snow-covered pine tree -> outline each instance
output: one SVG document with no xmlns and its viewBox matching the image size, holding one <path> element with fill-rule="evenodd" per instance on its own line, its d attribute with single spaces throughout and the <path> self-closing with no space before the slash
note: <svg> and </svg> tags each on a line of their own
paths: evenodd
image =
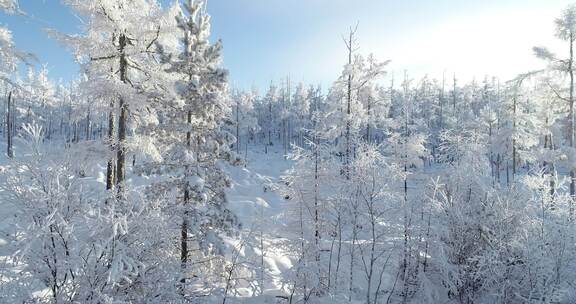
<svg viewBox="0 0 576 304">
<path fill-rule="evenodd" d="M 229 148 L 232 138 L 222 127 L 230 122 L 231 106 L 227 97 L 227 71 L 221 67 L 221 43 L 209 43 L 210 27 L 210 18 L 205 9 L 205 2 L 191 0 L 184 3 L 184 11 L 177 15 L 176 20 L 181 39 L 179 50 L 175 53 L 159 45 L 166 68 L 165 72 L 172 74 L 175 80 L 172 93 L 168 92 L 154 107 L 159 116 L 159 122 L 148 128 L 148 135 L 152 137 L 159 152 L 158 158 L 144 162 L 140 167 L 141 172 L 162 177 L 157 181 L 151 184 L 147 191 L 149 199 L 169 200 L 172 206 L 169 210 L 175 218 L 179 218 L 179 252 L 181 266 L 180 279 L 181 293 L 188 297 L 202 290 L 193 290 L 194 283 L 207 284 L 209 280 L 208 266 L 212 264 L 210 256 L 223 253 L 223 244 L 220 238 L 221 233 L 230 233 L 237 224 L 235 216 L 226 208 L 227 201 L 224 191 L 229 182 L 219 165 L 219 160 L 234 160 Z"/>
</svg>

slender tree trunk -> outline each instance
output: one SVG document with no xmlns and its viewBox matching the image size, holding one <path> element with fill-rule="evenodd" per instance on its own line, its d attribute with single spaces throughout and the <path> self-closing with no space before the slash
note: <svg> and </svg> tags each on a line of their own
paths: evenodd
<svg viewBox="0 0 576 304">
<path fill-rule="evenodd" d="M 554 163 L 552 162 L 547 162 L 546 159 L 543 163 L 543 166 L 549 175 L 550 181 L 549 183 L 550 187 L 549 191 L 552 201 L 554 201 L 555 191 L 555 175 L 554 170 L 555 172 Z M 548 149 L 553 150 L 552 138 L 551 134 L 544 136 L 544 149 Z M 546 125 L 548 125 L 548 118 L 546 118 Z"/>
<path fill-rule="evenodd" d="M 114 103 L 112 100 L 110 103 L 110 107 L 108 119 L 108 139 L 110 148 L 113 152 L 114 148 L 114 142 L 115 124 Z M 111 190 L 113 188 L 115 179 L 115 166 L 114 157 L 111 156 L 107 164 L 106 187 L 107 190 Z"/>
<path fill-rule="evenodd" d="M 240 148 L 240 132 L 239 134 L 240 126 L 240 118 L 239 114 L 240 110 L 240 100 L 239 96 L 237 99 L 236 106 L 236 151 L 239 156 L 240 154 L 239 150 Z"/>
<path fill-rule="evenodd" d="M 271 136 L 273 124 L 272 121 L 272 105 L 271 101 L 269 101 L 268 106 L 268 139 L 266 143 L 266 147 L 265 152 L 267 155 L 268 151 L 268 147 L 272 145 Z"/>
<path fill-rule="evenodd" d="M 342 241 L 342 215 L 340 210 L 338 210 L 337 220 L 338 238 L 338 243 L 337 258 L 336 262 L 335 275 L 334 284 L 337 289 L 338 287 L 338 282 L 340 265 L 341 261 Z"/>
<path fill-rule="evenodd" d="M 495 181 L 495 173 L 494 158 L 494 154 L 492 150 L 493 149 L 490 149 L 489 158 L 490 167 L 491 169 L 492 185 L 494 185 Z M 489 127 L 489 138 L 492 138 L 492 129 L 493 129 L 492 125 L 492 121 L 490 121 L 489 124 L 488 129 Z"/>
<path fill-rule="evenodd" d="M 79 139 L 78 130 L 78 124 L 77 120 L 74 124 L 73 141 L 74 143 L 78 143 Z"/>
<path fill-rule="evenodd" d="M 320 235 L 319 202 L 319 145 L 318 137 L 315 131 L 314 136 L 314 145 L 315 143 L 314 152 L 315 163 L 314 174 L 314 226 L 315 234 L 314 232 L 315 242 L 315 259 L 316 265 L 318 272 L 319 285 L 322 286 L 322 274 L 320 268 Z M 314 123 L 314 128 L 316 128 L 316 123 Z"/>
<path fill-rule="evenodd" d="M 124 190 L 125 172 L 126 156 L 126 145 L 125 147 L 126 134 L 127 105 L 121 98 L 120 98 L 120 113 L 118 123 L 118 142 L 116 174 L 117 178 L 116 181 L 118 188 L 119 194 L 121 197 Z"/>
<path fill-rule="evenodd" d="M 300 245 L 300 260 L 302 264 L 302 268 L 298 270 L 300 273 L 301 269 L 304 269 L 304 274 L 307 270 L 306 255 L 305 250 L 306 250 L 305 246 L 304 223 L 304 205 L 304 201 L 301 201 L 299 205 L 299 211 Z M 307 279 L 306 274 L 305 274 L 304 275 L 303 282 L 304 282 L 303 287 L 304 291 L 303 293 L 305 298 L 307 294 Z"/>
<path fill-rule="evenodd" d="M 371 132 L 372 113 L 372 108 L 371 110 L 372 105 L 372 101 L 370 96 L 368 97 L 367 110 L 367 114 L 368 120 L 366 128 L 366 142 L 369 143 L 371 142 L 371 137 L 370 130 Z"/>
<path fill-rule="evenodd" d="M 53 113 L 54 112 L 50 111 L 48 120 L 48 124 L 46 132 L 46 137 L 49 141 L 51 139 L 52 129 L 52 121 Z"/>
<path fill-rule="evenodd" d="M 86 116 L 86 136 L 85 134 L 86 140 L 90 140 L 91 138 L 90 133 L 91 135 L 91 124 L 90 109 L 88 109 Z"/>
<path fill-rule="evenodd" d="M 331 279 L 332 271 L 332 263 L 334 252 L 334 247 L 336 240 L 336 235 L 337 234 L 333 233 L 329 254 L 328 266 L 327 275 L 327 290 L 329 291 L 331 287 L 332 277 Z"/>
<path fill-rule="evenodd" d="M 288 153 L 289 148 L 290 144 L 290 134 L 289 127 L 290 129 L 289 120 L 286 114 L 286 117 L 283 117 L 283 127 L 284 149 L 284 155 L 286 156 Z M 290 79 L 291 78 L 287 77 L 286 84 L 286 94 L 283 98 L 283 103 L 284 113 L 288 113 L 289 109 L 290 101 Z"/>
<path fill-rule="evenodd" d="M 574 149 L 574 72 L 573 68 L 574 54 L 573 46 L 574 42 L 574 33 L 570 32 L 570 56 L 568 64 L 569 75 L 570 77 L 569 100 L 569 140 L 570 147 Z M 574 213 L 574 201 L 576 198 L 576 169 L 571 167 L 570 175 L 571 179 L 570 186 L 570 193 L 571 199 L 569 209 L 569 219 L 572 221 Z"/>
<path fill-rule="evenodd" d="M 11 90 L 8 96 L 7 107 L 6 121 L 7 135 L 7 155 L 10 159 L 14 157 L 13 148 L 12 133 L 13 135 L 12 126 L 12 92 Z"/>
<path fill-rule="evenodd" d="M 72 117 L 71 119 L 73 108 L 72 101 L 72 97 L 70 97 L 69 104 L 68 112 L 67 131 L 67 140 L 68 142 L 72 142 Z M 110 110 L 111 114 L 113 110 L 113 104 L 112 107 Z M 72 92 L 72 85 L 70 88 L 70 92 Z"/>
<path fill-rule="evenodd" d="M 118 196 L 121 197 L 123 196 L 125 176 L 126 152 L 126 148 L 125 143 L 126 139 L 127 123 L 128 106 L 123 97 L 119 98 L 119 109 L 120 111 L 118 123 L 118 141 L 117 154 L 116 177 L 116 181 L 118 189 Z M 128 62 L 124 51 L 127 44 L 127 37 L 122 33 L 119 38 L 120 66 L 120 79 L 124 84 L 128 83 L 127 72 Z"/>
<path fill-rule="evenodd" d="M 188 212 L 184 210 L 184 217 L 182 221 L 181 230 L 181 250 L 180 255 L 182 272 L 182 276 L 180 281 L 182 285 L 182 293 L 186 292 L 185 291 L 185 287 L 187 272 L 186 273 L 187 268 L 188 256 L 188 221 L 187 216 Z M 186 188 L 184 192 L 184 206 L 188 203 L 190 198 L 190 194 L 188 189 L 188 185 L 186 184 Z"/>
<path fill-rule="evenodd" d="M 350 251 L 350 256 L 349 279 L 349 296 L 348 300 L 351 301 L 352 299 L 353 290 L 354 282 L 354 275 L 355 253 L 355 248 L 357 239 L 358 231 L 358 224 L 359 226 L 357 212 L 358 211 L 354 210 L 354 218 L 352 232 L 352 239 Z"/>
<path fill-rule="evenodd" d="M 374 197 L 371 193 L 369 204 L 368 206 L 369 208 L 370 221 L 371 235 L 371 240 L 370 255 L 367 278 L 366 303 L 372 303 L 371 299 L 372 285 L 374 270 L 374 266 L 376 259 L 376 245 L 377 241 L 376 228 L 377 223 L 376 220 L 374 206 Z M 376 190 L 375 187 L 375 176 L 372 176 L 372 191 Z"/>
<path fill-rule="evenodd" d="M 184 190 L 184 198 L 183 202 L 184 206 L 184 215 L 182 220 L 181 231 L 181 250 L 180 254 L 181 262 L 182 273 L 182 277 L 180 281 L 182 285 L 182 290 L 181 291 L 183 295 L 185 292 L 186 274 L 189 253 L 188 250 L 188 217 L 189 213 L 186 208 L 189 203 L 190 199 L 190 192 L 189 185 L 188 181 L 185 181 Z M 192 136 L 191 131 L 187 131 L 186 136 L 186 145 L 189 151 L 192 149 L 192 141 L 191 143 Z M 189 110 L 187 113 L 187 124 L 191 126 L 192 118 L 192 112 Z M 186 172 L 187 177 L 189 173 L 189 165 L 187 164 L 185 168 Z"/>
<path fill-rule="evenodd" d="M 443 130 L 444 126 L 444 108 L 443 110 L 444 102 L 444 97 L 446 80 L 445 70 L 443 73 L 442 85 L 441 90 L 439 96 L 439 126 L 440 130 Z"/>
<path fill-rule="evenodd" d="M 7 101 L 6 101 L 3 105 L 4 107 L 5 115 L 3 115 L 2 120 L 2 133 L 4 137 L 6 137 L 7 129 L 6 123 L 7 109 Z M 4 94 L 6 99 L 7 100 L 8 95 L 9 95 L 8 88 L 6 88 L 6 90 Z"/>
<path fill-rule="evenodd" d="M 407 96 L 408 88 L 408 79 L 405 74 L 405 109 L 404 140 L 404 242 L 402 268 L 403 271 L 402 278 L 404 285 L 404 293 L 403 291 L 404 303 L 407 299 L 408 285 L 408 262 L 410 252 L 409 247 L 409 230 L 408 207 L 408 148 L 407 150 L 410 133 L 408 126 L 409 122 L 408 100 Z"/>
<path fill-rule="evenodd" d="M 513 99 L 513 132 L 512 137 L 513 135 L 512 142 L 512 180 L 516 179 L 515 178 L 516 172 L 517 156 L 516 149 L 516 137 L 515 139 L 516 131 L 516 121 L 517 101 L 517 95 L 516 93 Z"/>
<path fill-rule="evenodd" d="M 457 94 L 457 81 L 456 74 L 454 74 L 453 83 L 453 102 L 452 100 L 453 106 L 452 104 L 454 114 L 454 116 L 456 112 Z"/>
<path fill-rule="evenodd" d="M 247 162 L 248 158 L 248 148 L 249 140 L 250 139 L 246 138 L 245 145 L 245 156 L 244 158 Z M 249 130 L 248 132 L 250 132 Z"/>
<path fill-rule="evenodd" d="M 351 73 L 347 77 L 347 90 L 346 101 L 347 105 L 346 116 L 346 125 L 345 136 L 346 140 L 345 161 L 345 174 L 347 179 L 349 179 L 350 175 L 351 149 L 351 133 L 351 126 L 350 117 L 351 113 L 352 93 L 352 85 L 353 77 Z M 348 65 L 350 66 L 352 64 L 353 48 L 354 32 L 351 28 L 349 35 L 349 39 L 347 43 L 348 53 Z"/>
<path fill-rule="evenodd" d="M 498 182 L 499 185 L 501 182 L 501 167 L 500 169 L 501 161 L 501 156 L 498 152 L 497 156 L 496 169 L 497 182 Z"/>
<path fill-rule="evenodd" d="M 423 261 L 423 272 L 426 272 L 427 268 L 428 255 L 429 247 L 429 243 L 431 228 L 431 211 L 428 215 L 427 224 L 427 228 L 425 240 L 425 247 Z"/>
</svg>

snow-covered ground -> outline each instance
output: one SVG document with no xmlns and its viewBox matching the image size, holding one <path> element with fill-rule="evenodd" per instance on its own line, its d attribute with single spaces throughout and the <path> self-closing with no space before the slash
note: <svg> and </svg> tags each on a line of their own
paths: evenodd
<svg viewBox="0 0 576 304">
<path fill-rule="evenodd" d="M 275 151 L 267 154 L 257 151 L 251 151 L 245 166 L 235 167 L 230 165 L 226 165 L 226 170 L 233 183 L 227 192 L 227 196 L 231 208 L 239 218 L 245 229 L 249 228 L 253 225 L 257 225 L 262 211 L 264 217 L 272 221 L 270 227 L 276 231 L 267 230 L 270 234 L 283 230 L 283 223 L 281 220 L 281 216 L 288 202 L 281 197 L 278 193 L 274 191 L 280 178 L 286 170 L 290 168 L 292 164 L 291 160 L 286 160 L 282 153 Z"/>
<path fill-rule="evenodd" d="M 240 253 L 239 262 L 251 261 L 255 263 L 264 263 L 264 294 L 259 298 L 265 302 L 274 301 L 274 297 L 285 295 L 282 275 L 292 267 L 293 263 L 286 251 L 287 238 L 289 231 L 285 217 L 290 201 L 285 199 L 276 190 L 281 182 L 281 177 L 292 165 L 292 161 L 286 159 L 282 152 L 273 150 L 266 154 L 262 151 L 254 149 L 249 151 L 245 166 L 237 166 L 225 165 L 225 169 L 231 180 L 231 187 L 226 191 L 230 209 L 236 214 L 242 227 L 240 237 L 227 239 L 232 248 L 236 248 Z M 244 296 L 253 296 L 254 291 L 247 288 L 239 288 L 240 293 L 244 290 Z M 242 294 L 239 294 L 237 301 L 242 301 Z M 256 299 L 250 298 L 251 303 Z M 262 235 L 262 243 L 259 242 Z M 260 247 L 264 247 L 263 253 Z"/>
</svg>

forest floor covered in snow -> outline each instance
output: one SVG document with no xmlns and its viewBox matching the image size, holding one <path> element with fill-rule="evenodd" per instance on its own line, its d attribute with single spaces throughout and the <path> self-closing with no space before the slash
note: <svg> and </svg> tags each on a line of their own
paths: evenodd
<svg viewBox="0 0 576 304">
<path fill-rule="evenodd" d="M 284 295 L 284 280 L 282 275 L 292 267 L 293 263 L 286 249 L 290 232 L 286 218 L 289 208 L 290 201 L 286 199 L 276 190 L 281 182 L 282 175 L 291 167 L 292 161 L 288 160 L 280 151 L 272 150 L 267 153 L 253 149 L 248 155 L 245 166 L 237 166 L 225 165 L 225 170 L 231 179 L 231 187 L 226 191 L 230 209 L 237 215 L 241 226 L 240 238 L 229 238 L 228 241 L 232 246 L 231 256 L 238 250 L 239 258 L 231 257 L 241 263 L 253 264 L 256 268 L 263 262 L 265 271 L 261 280 L 263 284 L 263 298 L 271 298 Z M 239 292 L 244 291 L 244 296 L 252 296 L 259 292 L 248 287 L 238 288 Z M 262 244 L 258 241 L 262 237 Z"/>
</svg>

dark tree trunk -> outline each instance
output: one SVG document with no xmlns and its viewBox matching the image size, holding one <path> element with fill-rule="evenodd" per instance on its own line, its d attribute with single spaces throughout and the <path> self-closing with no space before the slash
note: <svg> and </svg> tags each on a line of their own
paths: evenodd
<svg viewBox="0 0 576 304">
<path fill-rule="evenodd" d="M 12 114 L 12 92 L 10 92 L 8 96 L 7 109 L 6 123 L 7 131 L 7 155 L 10 159 L 14 157 L 13 148 L 13 143 L 12 138 L 13 132 L 12 127 L 13 129 L 12 122 L 13 119 Z"/>
<path fill-rule="evenodd" d="M 188 259 L 188 211 L 185 209 L 181 227 L 181 250 L 180 254 L 181 262 L 182 273 L 182 277 L 180 281 L 182 284 L 182 291 L 184 294 L 184 286 L 186 282 L 186 271 Z M 187 180 L 185 183 L 184 195 L 184 199 L 183 203 L 185 208 L 189 204 L 190 198 L 190 193 L 189 184 Z M 192 147 L 191 138 L 192 135 L 190 131 L 187 131 L 186 136 L 186 145 L 189 151 Z M 187 122 L 189 126 L 192 121 L 192 112 L 188 110 L 187 117 Z M 190 166 L 186 165 L 186 175 L 190 174 L 189 173 L 189 167 Z"/>
<path fill-rule="evenodd" d="M 110 104 L 110 108 L 108 120 L 108 139 L 110 148 L 113 152 L 114 148 L 114 141 L 115 125 L 114 104 L 113 100 Z M 111 156 L 107 164 L 106 187 L 107 190 L 111 190 L 114 186 L 115 172 L 115 165 L 114 158 L 115 157 Z"/>
<path fill-rule="evenodd" d="M 119 100 L 119 109 L 120 111 L 118 123 L 118 141 L 117 154 L 116 177 L 116 182 L 118 189 L 118 196 L 122 197 L 124 189 L 125 174 L 126 152 L 125 142 L 126 140 L 126 130 L 128 106 L 122 96 Z M 120 64 L 120 78 L 123 83 L 128 83 L 127 74 L 127 70 L 128 62 L 124 51 L 127 44 L 127 38 L 123 33 L 119 38 Z"/>
<path fill-rule="evenodd" d="M 86 133 L 85 138 L 86 140 L 90 140 L 91 138 L 91 124 L 90 109 L 88 109 L 86 117 Z"/>
</svg>

